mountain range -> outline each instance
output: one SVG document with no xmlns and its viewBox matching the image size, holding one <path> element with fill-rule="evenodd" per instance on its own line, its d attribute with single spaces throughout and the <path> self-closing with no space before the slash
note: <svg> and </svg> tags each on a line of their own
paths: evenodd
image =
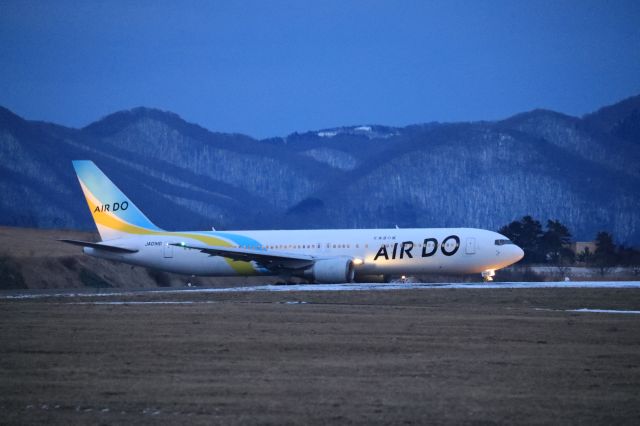
<svg viewBox="0 0 640 426">
<path fill-rule="evenodd" d="M 49 228 L 93 229 L 93 223 L 71 166 L 72 159 L 91 159 L 162 229 L 270 229 L 395 227 L 476 227 L 494 230 L 527 214 L 541 220 L 558 219 L 569 227 L 576 240 L 591 240 L 600 229 L 611 232 L 619 243 L 640 245 L 640 96 L 636 96 L 578 118 L 547 110 L 533 110 L 499 121 L 418 124 L 404 127 L 356 125 L 292 134 L 286 137 L 260 140 L 241 134 L 216 133 L 186 121 L 173 113 L 143 107 L 117 112 L 80 129 L 25 119 L 0 106 L 0 225 Z"/>
</svg>

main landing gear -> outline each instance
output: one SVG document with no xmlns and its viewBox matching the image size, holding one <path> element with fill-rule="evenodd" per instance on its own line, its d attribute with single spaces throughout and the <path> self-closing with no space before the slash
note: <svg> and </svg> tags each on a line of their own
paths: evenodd
<svg viewBox="0 0 640 426">
<path fill-rule="evenodd" d="M 495 270 L 490 269 L 482 272 L 481 274 L 484 282 L 492 282 L 495 275 Z"/>
</svg>

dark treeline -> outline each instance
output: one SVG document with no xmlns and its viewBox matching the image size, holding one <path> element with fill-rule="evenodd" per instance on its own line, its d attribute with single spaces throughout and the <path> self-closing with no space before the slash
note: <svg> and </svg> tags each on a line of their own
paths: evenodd
<svg viewBox="0 0 640 426">
<path fill-rule="evenodd" d="M 640 268 L 640 250 L 628 246 L 615 244 L 613 236 L 609 232 L 599 231 L 595 237 L 595 250 L 591 251 L 588 247 L 575 254 L 572 248 L 572 235 L 569 229 L 558 220 L 547 220 L 546 229 L 542 226 L 541 222 L 529 216 L 524 216 L 521 220 L 512 222 L 497 231 L 510 239 L 525 251 L 525 256 L 522 262 L 529 264 L 546 264 L 564 266 L 579 264 L 596 267 L 603 269 L 618 266 L 628 266 Z"/>
</svg>

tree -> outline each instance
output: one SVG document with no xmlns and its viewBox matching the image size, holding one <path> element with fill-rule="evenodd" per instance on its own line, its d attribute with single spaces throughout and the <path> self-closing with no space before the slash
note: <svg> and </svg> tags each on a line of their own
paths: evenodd
<svg viewBox="0 0 640 426">
<path fill-rule="evenodd" d="M 568 247 L 571 242 L 571 234 L 568 228 L 557 220 L 547 220 L 547 229 L 542 236 L 541 246 L 546 261 L 558 265 L 565 265 L 574 261 L 574 255 L 570 248 Z"/>
<path fill-rule="evenodd" d="M 620 264 L 631 269 L 634 275 L 636 276 L 640 275 L 640 251 L 632 247 L 627 247 L 623 245 L 618 247 L 618 257 Z"/>
<path fill-rule="evenodd" d="M 542 226 L 540 222 L 528 215 L 523 217 L 520 221 L 515 221 L 501 228 L 498 232 L 504 235 L 524 250 L 525 254 L 524 263 L 529 263 L 544 262 L 545 258 L 541 245 L 543 233 Z"/>
<path fill-rule="evenodd" d="M 596 249 L 593 258 L 594 265 L 600 269 L 601 275 L 605 275 L 606 272 L 615 266 L 618 262 L 615 243 L 614 243 L 612 235 L 607 232 L 601 231 L 596 235 Z"/>
<path fill-rule="evenodd" d="M 586 264 L 591 264 L 593 260 L 593 254 L 589 248 L 590 247 L 585 247 L 584 250 L 576 255 L 576 259 L 580 262 L 582 262 Z"/>
</svg>

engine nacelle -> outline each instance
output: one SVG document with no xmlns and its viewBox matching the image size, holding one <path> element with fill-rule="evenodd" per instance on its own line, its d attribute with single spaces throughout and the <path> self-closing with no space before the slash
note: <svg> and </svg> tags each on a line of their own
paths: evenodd
<svg viewBox="0 0 640 426">
<path fill-rule="evenodd" d="M 333 258 L 333 259 L 317 260 L 312 267 L 305 271 L 305 276 L 319 283 L 348 283 L 353 282 L 355 273 L 353 263 L 350 258 Z"/>
</svg>

